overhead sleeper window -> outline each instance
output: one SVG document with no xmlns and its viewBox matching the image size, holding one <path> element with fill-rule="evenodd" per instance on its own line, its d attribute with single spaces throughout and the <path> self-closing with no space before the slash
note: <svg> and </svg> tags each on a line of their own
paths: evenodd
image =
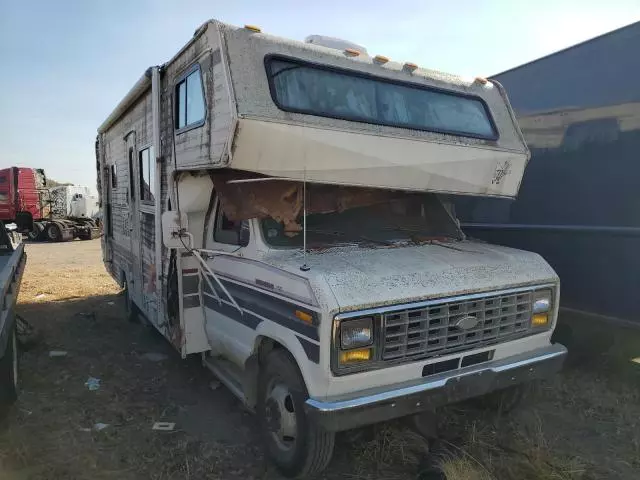
<svg viewBox="0 0 640 480">
<path fill-rule="evenodd" d="M 190 73 L 176 85 L 176 129 L 199 126 L 204 122 L 205 116 L 205 105 L 201 73 L 199 68 Z"/>
<path fill-rule="evenodd" d="M 358 122 L 450 134 L 475 138 L 496 139 L 498 135 L 487 106 L 479 97 L 381 78 L 360 72 L 319 65 L 281 57 L 266 57 L 266 66 L 272 98 L 281 110 Z"/>
<path fill-rule="evenodd" d="M 139 152 L 140 193 L 140 200 L 145 203 L 154 203 L 155 197 L 155 161 L 153 151 L 153 147 L 149 147 Z"/>
</svg>

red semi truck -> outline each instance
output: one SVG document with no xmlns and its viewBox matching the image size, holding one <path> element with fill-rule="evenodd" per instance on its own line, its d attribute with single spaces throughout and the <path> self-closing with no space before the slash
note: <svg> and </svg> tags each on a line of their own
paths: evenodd
<svg viewBox="0 0 640 480">
<path fill-rule="evenodd" d="M 55 190 L 47 187 L 47 180 L 43 169 L 38 169 L 19 167 L 10 167 L 0 170 L 0 220 L 6 223 L 15 223 L 19 232 L 28 234 L 32 240 L 67 241 L 77 238 L 86 240 L 96 238 L 100 231 L 98 224 L 94 219 L 87 217 L 74 217 L 66 215 L 65 211 L 57 208 Z"/>
</svg>

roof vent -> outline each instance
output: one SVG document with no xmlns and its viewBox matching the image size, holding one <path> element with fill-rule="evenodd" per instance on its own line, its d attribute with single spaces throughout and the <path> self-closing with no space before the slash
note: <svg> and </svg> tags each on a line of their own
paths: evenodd
<svg viewBox="0 0 640 480">
<path fill-rule="evenodd" d="M 310 35 L 305 38 L 305 43 L 309 43 L 343 51 L 347 49 L 356 50 L 361 53 L 366 55 L 368 51 L 364 47 L 349 41 L 327 36 L 319 35 Z"/>
</svg>

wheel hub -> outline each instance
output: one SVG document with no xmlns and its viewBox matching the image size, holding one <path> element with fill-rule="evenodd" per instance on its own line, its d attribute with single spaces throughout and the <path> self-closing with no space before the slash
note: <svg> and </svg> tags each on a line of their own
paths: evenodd
<svg viewBox="0 0 640 480">
<path fill-rule="evenodd" d="M 281 383 L 277 383 L 270 385 L 265 403 L 266 417 L 267 426 L 276 445 L 283 451 L 288 451 L 294 448 L 297 435 L 297 419 L 292 395 L 287 386 Z"/>
</svg>

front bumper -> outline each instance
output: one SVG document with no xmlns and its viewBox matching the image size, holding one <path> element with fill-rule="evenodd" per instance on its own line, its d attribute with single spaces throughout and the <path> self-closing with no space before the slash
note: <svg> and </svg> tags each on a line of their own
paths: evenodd
<svg viewBox="0 0 640 480">
<path fill-rule="evenodd" d="M 430 410 L 440 406 L 460 401 L 533 380 L 550 377 L 561 369 L 568 350 L 562 344 L 554 344 L 546 347 L 506 358 L 457 370 L 427 377 L 390 387 L 379 387 L 362 392 L 352 396 L 319 400 L 311 398 L 306 401 L 306 412 L 310 419 L 328 431 L 342 431 Z"/>
</svg>

